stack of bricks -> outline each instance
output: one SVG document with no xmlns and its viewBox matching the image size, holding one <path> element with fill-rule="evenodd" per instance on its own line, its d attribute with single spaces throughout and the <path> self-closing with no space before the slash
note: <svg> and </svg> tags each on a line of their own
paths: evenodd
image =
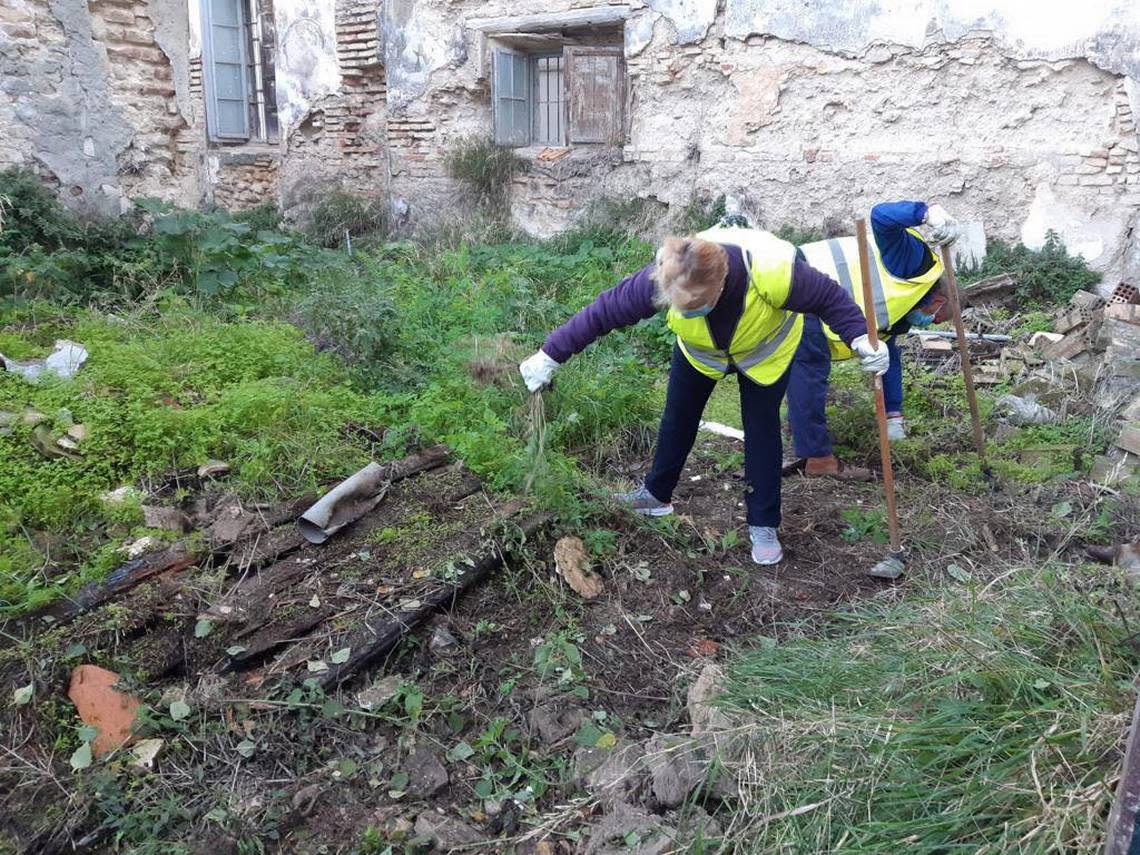
<svg viewBox="0 0 1140 855">
<path fill-rule="evenodd" d="M 91 14 L 92 36 L 105 47 L 109 63 L 108 86 L 113 100 L 136 129 L 130 148 L 120 156 L 123 190 L 129 195 L 142 192 L 156 180 L 162 180 L 193 168 L 190 153 L 179 146 L 179 139 L 188 128 L 175 97 L 172 69 L 168 58 L 156 43 L 154 22 L 150 19 L 147 0 L 90 0 L 88 7 Z"/>
</svg>

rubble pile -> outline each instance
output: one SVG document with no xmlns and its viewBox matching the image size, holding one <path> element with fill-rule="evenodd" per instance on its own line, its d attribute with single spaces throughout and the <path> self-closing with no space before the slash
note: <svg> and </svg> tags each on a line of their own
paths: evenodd
<svg viewBox="0 0 1140 855">
<path fill-rule="evenodd" d="M 975 355 L 975 381 L 980 384 L 1014 383 L 1009 394 L 1000 397 L 994 410 L 1010 424 L 1040 424 L 1060 421 L 1069 415 L 1088 415 L 1111 425 L 1115 438 L 1111 450 L 1095 459 L 1090 477 L 1093 482 L 1110 487 L 1140 474 L 1140 294 L 1134 286 L 1121 283 L 1108 299 L 1087 291 L 1079 291 L 1055 315 L 1053 332 L 1037 332 L 1026 342 Z M 973 313 L 988 302 L 984 290 L 979 299 L 970 301 Z"/>
</svg>

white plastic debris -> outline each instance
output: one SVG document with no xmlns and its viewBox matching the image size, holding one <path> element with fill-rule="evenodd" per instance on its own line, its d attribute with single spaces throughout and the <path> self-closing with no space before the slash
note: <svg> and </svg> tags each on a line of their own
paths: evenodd
<svg viewBox="0 0 1140 855">
<path fill-rule="evenodd" d="M 89 353 L 83 345 L 67 340 L 56 340 L 52 354 L 43 359 L 25 360 L 13 360 L 0 354 L 1 359 L 7 371 L 18 374 L 30 382 L 37 382 L 44 374 L 54 374 L 63 379 L 72 379 L 89 357 Z"/>
<path fill-rule="evenodd" d="M 742 441 L 744 438 L 744 432 L 738 429 L 716 422 L 701 421 L 699 425 L 700 429 L 723 436 Z"/>
<path fill-rule="evenodd" d="M 994 409 L 1006 417 L 1011 424 L 1018 425 L 1039 425 L 1055 423 L 1060 420 L 1059 414 L 1038 402 L 1032 393 L 1023 397 L 1007 394 L 1002 396 L 995 402 Z"/>
</svg>

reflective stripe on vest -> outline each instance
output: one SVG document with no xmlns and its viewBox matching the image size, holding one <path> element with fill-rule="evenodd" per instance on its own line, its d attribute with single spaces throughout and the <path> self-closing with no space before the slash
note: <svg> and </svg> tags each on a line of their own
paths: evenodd
<svg viewBox="0 0 1140 855">
<path fill-rule="evenodd" d="M 875 316 L 877 324 L 882 328 L 884 324 L 889 324 L 889 316 L 887 303 L 879 267 L 872 253 L 869 260 L 869 266 L 871 270 L 871 285 Z M 840 284 L 844 290 L 861 304 L 862 300 L 862 290 L 857 297 L 849 268 L 839 240 L 831 239 L 826 242 L 835 264 Z"/>
<path fill-rule="evenodd" d="M 793 328 L 796 317 L 795 313 L 787 312 L 783 321 L 773 335 L 748 352 L 735 358 L 723 350 L 703 348 L 690 342 L 679 339 L 684 350 L 695 360 L 705 366 L 722 374 L 727 374 L 733 364 L 741 371 L 747 371 L 772 356 L 785 341 Z"/>
</svg>

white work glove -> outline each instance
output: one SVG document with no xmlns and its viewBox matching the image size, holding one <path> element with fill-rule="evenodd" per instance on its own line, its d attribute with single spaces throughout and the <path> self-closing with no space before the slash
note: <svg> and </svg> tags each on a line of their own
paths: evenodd
<svg viewBox="0 0 1140 855">
<path fill-rule="evenodd" d="M 930 228 L 930 237 L 933 242 L 940 246 L 951 243 L 959 236 L 960 228 L 957 221 L 940 205 L 936 204 L 928 206 L 926 217 L 924 221 Z"/>
<path fill-rule="evenodd" d="M 521 363 L 519 369 L 528 391 L 537 392 L 550 383 L 555 371 L 559 366 L 557 362 L 540 349 Z"/>
<path fill-rule="evenodd" d="M 868 335 L 864 334 L 856 338 L 851 344 L 851 349 L 860 357 L 862 370 L 880 375 L 884 374 L 889 368 L 890 360 L 889 352 L 885 342 L 879 340 L 876 347 L 872 346 Z"/>
</svg>

